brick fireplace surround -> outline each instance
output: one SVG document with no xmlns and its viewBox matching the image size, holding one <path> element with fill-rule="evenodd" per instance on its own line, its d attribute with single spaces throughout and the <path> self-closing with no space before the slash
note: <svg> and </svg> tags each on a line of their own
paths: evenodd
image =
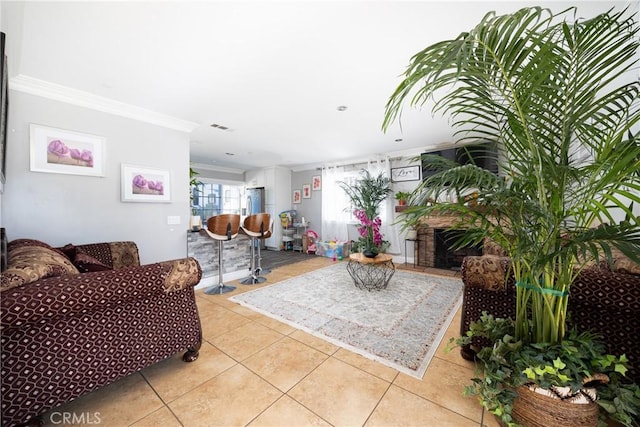
<svg viewBox="0 0 640 427">
<path fill-rule="evenodd" d="M 459 217 L 440 215 L 433 215 L 428 217 L 423 218 L 420 225 L 417 229 L 417 235 L 418 243 L 414 249 L 414 255 L 417 265 L 423 267 L 435 267 L 436 252 L 435 233 L 436 229 L 445 229 L 450 227 L 458 221 Z"/>
</svg>

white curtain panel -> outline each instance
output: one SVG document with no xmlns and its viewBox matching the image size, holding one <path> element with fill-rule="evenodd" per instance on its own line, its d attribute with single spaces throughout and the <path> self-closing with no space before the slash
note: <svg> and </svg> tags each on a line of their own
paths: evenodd
<svg viewBox="0 0 640 427">
<path fill-rule="evenodd" d="M 349 241 L 348 224 L 351 220 L 351 213 L 348 209 L 350 205 L 349 200 L 347 196 L 340 186 L 339 182 L 347 182 L 344 167 L 327 167 L 322 169 L 322 220 L 321 239 L 325 241 L 332 240 Z"/>
</svg>

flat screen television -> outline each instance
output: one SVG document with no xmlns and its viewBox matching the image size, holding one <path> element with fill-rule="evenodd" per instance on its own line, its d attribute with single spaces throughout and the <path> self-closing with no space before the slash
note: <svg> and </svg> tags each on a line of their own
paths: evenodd
<svg viewBox="0 0 640 427">
<path fill-rule="evenodd" d="M 454 161 L 460 165 L 472 164 L 488 170 L 496 174 L 498 173 L 497 152 L 496 144 L 487 142 L 446 149 L 422 153 L 422 178 L 424 179 L 435 174 L 439 171 L 432 169 L 426 160 L 425 155 L 436 155 Z"/>
</svg>

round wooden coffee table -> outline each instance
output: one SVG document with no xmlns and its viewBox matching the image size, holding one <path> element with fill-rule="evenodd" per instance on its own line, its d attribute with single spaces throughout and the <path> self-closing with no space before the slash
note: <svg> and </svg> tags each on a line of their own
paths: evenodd
<svg viewBox="0 0 640 427">
<path fill-rule="evenodd" d="M 385 289 L 395 272 L 395 267 L 392 260 L 394 258 L 388 254 L 379 254 L 374 258 L 365 257 L 362 253 L 354 253 L 349 256 L 348 264 L 346 268 L 354 282 L 355 286 L 360 289 L 365 289 L 369 291 Z"/>
</svg>

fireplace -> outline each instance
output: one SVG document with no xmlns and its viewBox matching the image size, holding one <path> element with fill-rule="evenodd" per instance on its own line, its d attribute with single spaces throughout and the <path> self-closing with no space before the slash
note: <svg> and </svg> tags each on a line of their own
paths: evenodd
<svg viewBox="0 0 640 427">
<path fill-rule="evenodd" d="M 482 246 L 471 246 L 459 248 L 454 250 L 452 247 L 457 240 L 463 233 L 463 231 L 457 230 L 451 230 L 436 228 L 434 230 L 435 258 L 434 267 L 445 269 L 459 269 L 462 263 L 463 258 L 467 256 L 475 256 L 482 255 Z"/>
<path fill-rule="evenodd" d="M 414 250 L 417 261 L 417 265 L 423 267 L 431 267 L 451 269 L 456 269 L 460 267 L 462 259 L 466 256 L 471 255 L 482 255 L 482 247 L 466 248 L 455 251 L 450 250 L 450 242 L 455 241 L 456 233 L 460 233 L 461 231 L 450 230 L 451 227 L 461 222 L 459 217 L 443 215 L 433 215 L 421 219 L 417 231 L 417 237 L 418 241 Z M 436 240 L 436 232 L 440 235 Z M 451 236 L 446 235 L 453 232 Z"/>
</svg>

